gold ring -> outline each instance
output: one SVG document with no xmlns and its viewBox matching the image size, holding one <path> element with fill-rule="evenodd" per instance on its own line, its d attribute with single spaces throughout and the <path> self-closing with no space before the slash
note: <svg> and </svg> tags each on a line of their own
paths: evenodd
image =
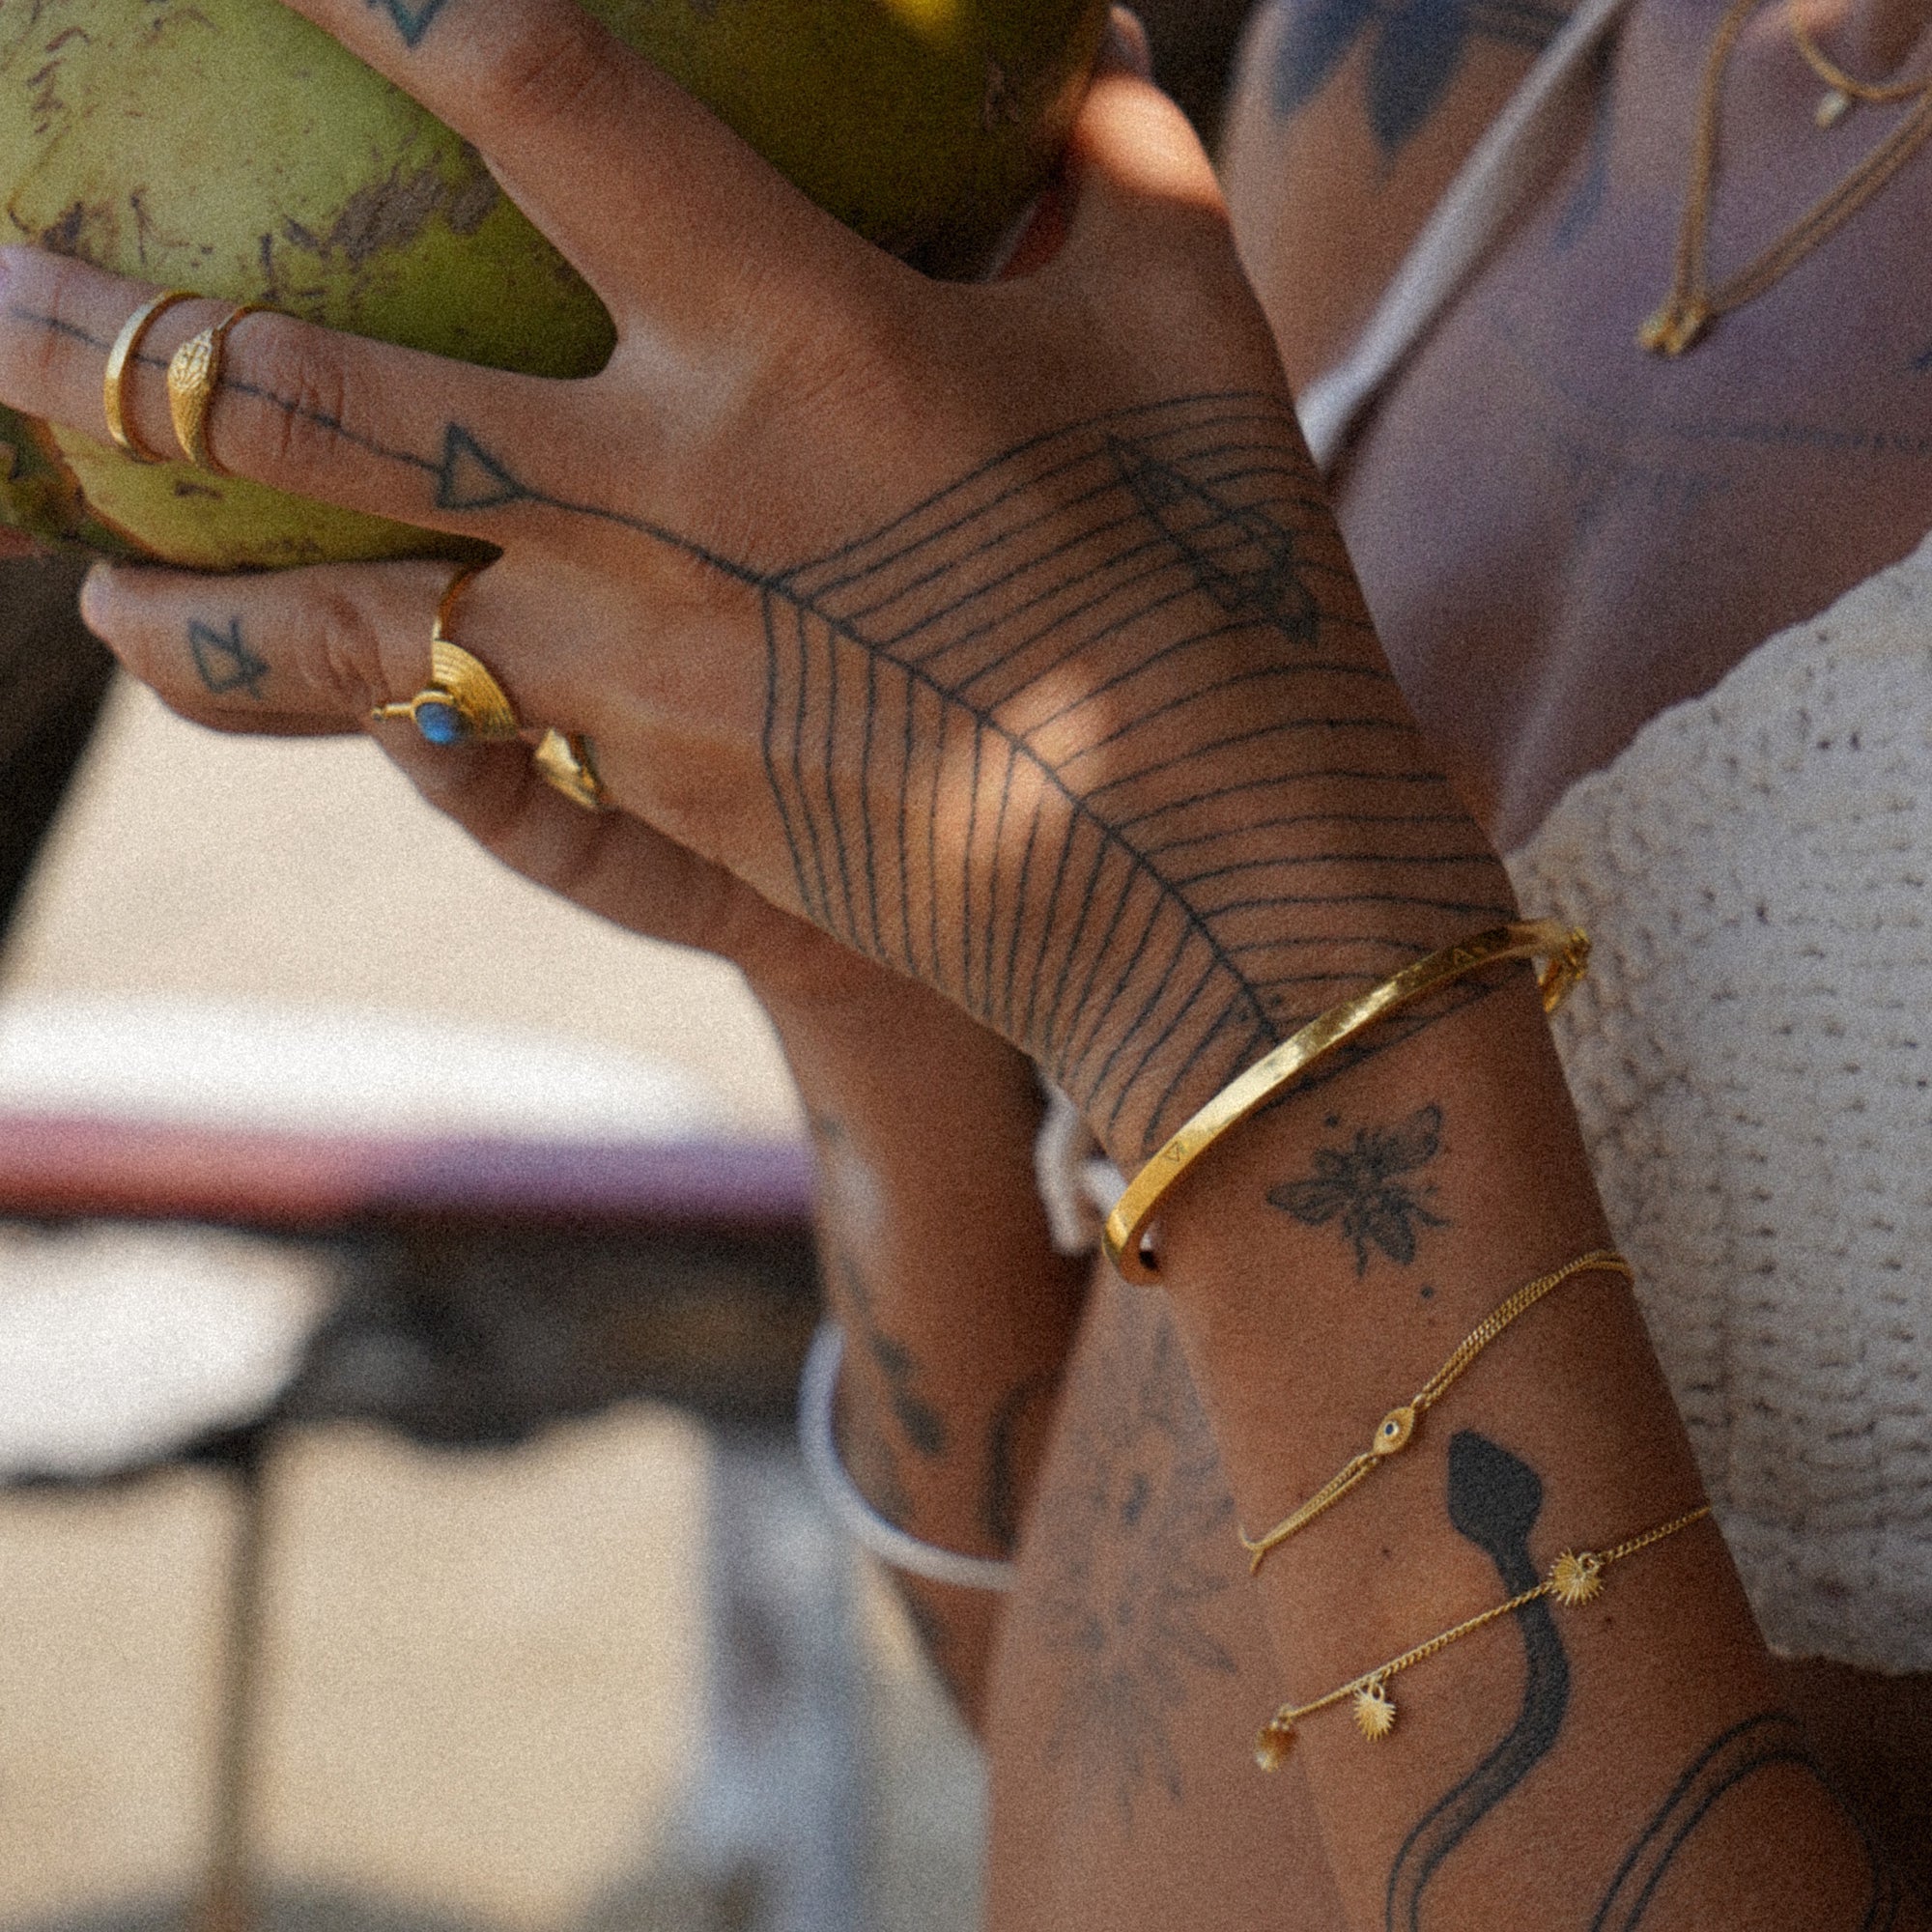
<svg viewBox="0 0 1932 1932">
<path fill-rule="evenodd" d="M 167 370 L 167 389 L 171 418 L 177 439 L 186 459 L 197 467 L 217 476 L 229 473 L 211 456 L 207 436 L 208 420 L 220 384 L 227 335 L 243 317 L 266 310 L 267 304 L 243 302 L 214 324 L 188 338 L 174 353 Z"/>
<path fill-rule="evenodd" d="M 582 735 L 566 734 L 549 728 L 532 755 L 535 766 L 543 780 L 574 804 L 593 812 L 609 809 L 606 789 L 596 769 L 589 740 Z"/>
<path fill-rule="evenodd" d="M 103 407 L 109 437 L 117 448 L 136 462 L 150 464 L 163 460 L 140 444 L 128 426 L 123 390 L 127 371 L 135 359 L 141 343 L 152 324 L 168 308 L 193 297 L 192 291 L 173 289 L 160 293 L 137 309 L 126 322 L 109 351 L 103 380 Z"/>
<path fill-rule="evenodd" d="M 440 746 L 510 741 L 521 735 L 521 727 L 505 692 L 482 662 L 457 644 L 446 635 L 449 618 L 458 595 L 484 566 L 468 566 L 456 572 L 440 604 L 432 633 L 432 682 L 409 700 L 383 704 L 370 714 L 375 721 L 410 718 L 425 741 Z"/>
</svg>

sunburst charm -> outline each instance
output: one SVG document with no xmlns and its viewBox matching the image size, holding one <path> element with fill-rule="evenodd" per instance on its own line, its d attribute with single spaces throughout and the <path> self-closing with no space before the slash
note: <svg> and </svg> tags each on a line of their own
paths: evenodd
<svg viewBox="0 0 1932 1932">
<path fill-rule="evenodd" d="M 1393 1730 L 1396 1719 L 1396 1709 L 1380 1681 L 1374 1681 L 1357 1692 L 1354 1701 L 1354 1721 L 1365 1739 L 1375 1741 L 1384 1738 Z"/>
<path fill-rule="evenodd" d="M 1255 1747 L 1255 1759 L 1258 1767 L 1264 1772 L 1276 1772 L 1289 1756 L 1295 1739 L 1292 1721 L 1278 1716 L 1258 1733 Z"/>
<path fill-rule="evenodd" d="M 1556 1558 L 1549 1575 L 1549 1581 L 1554 1595 L 1566 1605 L 1579 1605 L 1593 1600 L 1603 1588 L 1603 1563 L 1600 1557 L 1590 1552 L 1577 1553 L 1566 1550 Z"/>
</svg>

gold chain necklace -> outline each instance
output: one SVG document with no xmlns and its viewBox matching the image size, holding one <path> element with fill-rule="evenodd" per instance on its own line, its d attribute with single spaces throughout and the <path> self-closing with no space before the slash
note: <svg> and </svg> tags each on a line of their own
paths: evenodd
<svg viewBox="0 0 1932 1932">
<path fill-rule="evenodd" d="M 1932 95 L 1932 77 L 1882 85 L 1859 81 L 1823 52 L 1805 24 L 1797 0 L 1786 0 L 1785 14 L 1791 37 L 1802 58 L 1827 89 L 1814 111 L 1814 120 L 1819 128 L 1830 128 L 1841 121 L 1855 103 L 1892 104 Z"/>
<path fill-rule="evenodd" d="M 1922 90 L 1918 103 L 1861 162 L 1785 233 L 1731 276 L 1712 288 L 1706 278 L 1707 228 L 1717 170 L 1722 80 L 1728 61 L 1744 26 L 1765 0 L 1733 0 L 1718 30 L 1704 71 L 1686 200 L 1677 243 L 1672 287 L 1662 304 L 1637 332 L 1638 345 L 1653 353 L 1677 357 L 1694 346 L 1717 319 L 1764 294 L 1875 196 L 1932 136 L 1932 83 Z"/>
</svg>

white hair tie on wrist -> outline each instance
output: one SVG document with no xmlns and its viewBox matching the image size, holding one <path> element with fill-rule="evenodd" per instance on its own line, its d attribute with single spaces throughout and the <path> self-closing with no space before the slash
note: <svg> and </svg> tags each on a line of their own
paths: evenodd
<svg viewBox="0 0 1932 1932">
<path fill-rule="evenodd" d="M 1010 1561 L 970 1556 L 922 1542 L 881 1517 L 859 1490 L 839 1459 L 833 1429 L 834 1402 L 845 1340 L 838 1321 L 828 1319 L 821 1324 L 810 1347 L 801 1375 L 798 1427 L 803 1457 L 826 1503 L 847 1530 L 867 1550 L 889 1566 L 953 1587 L 1002 1592 L 1011 1589 L 1014 1566 Z"/>
</svg>

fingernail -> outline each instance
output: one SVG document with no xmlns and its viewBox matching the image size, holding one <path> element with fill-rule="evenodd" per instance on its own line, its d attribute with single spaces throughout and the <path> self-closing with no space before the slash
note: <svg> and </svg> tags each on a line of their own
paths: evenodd
<svg viewBox="0 0 1932 1932">
<path fill-rule="evenodd" d="M 104 637 L 104 627 L 108 620 L 113 587 L 111 565 L 98 560 L 89 570 L 82 582 L 78 597 L 78 611 L 84 626 L 98 637 Z"/>
<path fill-rule="evenodd" d="M 1116 5 L 1110 11 L 1107 31 L 1099 62 L 1105 68 L 1127 71 L 1147 80 L 1152 77 L 1151 48 L 1147 30 L 1139 15 L 1127 7 Z"/>
</svg>

